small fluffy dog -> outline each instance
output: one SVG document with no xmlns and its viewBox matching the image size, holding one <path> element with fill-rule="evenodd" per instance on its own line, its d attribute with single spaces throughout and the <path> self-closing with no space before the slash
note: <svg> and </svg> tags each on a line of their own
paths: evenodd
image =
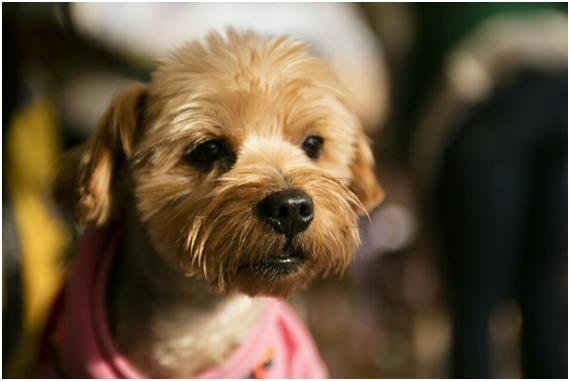
<svg viewBox="0 0 570 381">
<path fill-rule="evenodd" d="M 67 286 L 83 294 L 65 298 L 65 303 L 78 303 L 80 315 L 68 318 L 70 324 L 86 324 L 102 312 L 84 313 L 99 297 L 90 298 L 91 286 L 103 295 L 104 326 L 108 328 L 111 345 L 106 331 L 86 341 L 103 340 L 106 348 L 110 346 L 112 367 L 132 370 L 110 374 L 115 376 L 180 377 L 207 376 L 259 377 L 261 368 L 277 377 L 323 377 L 327 373 L 307 371 L 306 365 L 294 365 L 295 361 L 320 360 L 304 330 L 284 304 L 275 301 L 308 284 L 315 276 L 342 272 L 351 261 L 359 240 L 356 217 L 379 203 L 384 195 L 373 174 L 373 158 L 358 120 L 347 106 L 347 96 L 328 67 L 310 54 L 306 44 L 283 37 L 262 37 L 252 32 L 238 33 L 230 29 L 225 37 L 211 32 L 204 43 L 194 42 L 184 46 L 157 68 L 149 85 L 135 85 L 120 92 L 112 102 L 93 138 L 63 157 L 55 185 L 55 200 L 72 212 L 78 224 L 90 226 L 76 260 L 92 250 L 96 268 L 98 251 L 113 251 L 112 265 L 103 278 L 105 289 L 75 266 Z M 248 361 L 236 355 L 252 336 L 273 337 L 270 331 L 258 332 L 276 309 L 283 313 L 270 330 L 290 328 L 282 344 L 290 347 L 287 355 L 278 356 L 280 349 L 268 346 L 251 373 L 235 370 Z M 70 343 L 81 334 L 61 328 L 71 339 L 63 340 L 74 357 L 91 344 Z M 211 368 L 224 367 L 228 360 L 237 374 L 209 372 Z M 75 369 L 70 360 L 61 359 L 63 369 Z M 286 362 L 296 369 L 287 371 L 278 361 Z M 280 373 L 271 373 L 271 367 L 282 369 Z M 93 322 L 96 331 L 102 322 Z"/>
</svg>

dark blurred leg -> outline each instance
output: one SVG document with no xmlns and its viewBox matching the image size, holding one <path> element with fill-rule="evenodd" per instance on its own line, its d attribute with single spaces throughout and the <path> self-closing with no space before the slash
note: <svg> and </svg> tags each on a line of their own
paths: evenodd
<svg viewBox="0 0 570 381">
<path fill-rule="evenodd" d="M 485 119 L 466 128 L 447 154 L 440 203 L 443 215 L 444 245 L 444 259 L 447 263 L 449 285 L 452 296 L 451 303 L 453 326 L 452 377 L 463 378 L 487 378 L 492 376 L 492 368 L 489 356 L 490 340 L 488 327 L 490 313 L 497 303 L 511 292 L 515 277 L 515 270 L 525 212 L 529 179 L 525 163 L 525 152 L 517 145 L 504 145 L 500 128 L 493 115 L 486 115 Z"/>
<path fill-rule="evenodd" d="M 476 107 L 461 121 L 457 121 L 458 134 L 445 152 L 438 192 L 439 210 L 443 233 L 443 258 L 450 289 L 453 326 L 452 377 L 480 378 L 492 376 L 489 354 L 489 315 L 496 303 L 512 292 L 520 277 L 519 271 L 528 246 L 526 238 L 534 229 L 530 222 L 537 219 L 532 213 L 538 183 L 536 158 L 547 140 L 551 140 L 551 122 L 555 111 L 566 108 L 565 93 L 559 91 L 561 81 L 526 72 L 512 85 Z M 532 335 L 526 335 L 527 348 L 525 364 L 542 363 L 551 368 L 551 364 L 540 359 L 539 352 L 552 359 L 557 358 L 560 345 L 567 342 L 567 337 L 551 340 L 545 332 L 545 325 L 554 323 L 549 307 L 554 310 L 556 303 L 544 294 L 555 291 L 550 255 L 558 258 L 561 251 L 544 242 L 555 240 L 553 233 L 556 216 L 545 209 L 540 220 L 548 220 L 550 224 L 540 224 L 534 245 L 536 252 L 550 251 L 547 255 L 535 255 L 537 271 L 524 280 L 529 283 L 525 289 L 525 333 L 533 331 Z M 564 170 L 549 165 L 553 180 L 544 185 L 545 189 L 566 189 L 567 180 Z M 539 198 L 551 197 L 552 209 L 566 216 L 566 206 L 560 196 L 549 191 Z M 565 147 L 567 138 L 559 137 L 559 141 Z"/>
<path fill-rule="evenodd" d="M 567 251 L 567 246 L 564 242 L 567 231 L 567 201 L 567 174 L 566 155 L 557 166 L 544 169 L 537 199 L 541 201 L 537 206 L 530 235 L 529 251 L 526 265 L 521 302 L 523 313 L 523 377 L 528 378 L 567 378 L 567 304 L 564 299 L 565 278 L 563 271 L 566 265 L 563 257 Z"/>
<path fill-rule="evenodd" d="M 535 182 L 532 202 L 533 208 L 529 220 L 528 242 L 524 265 L 520 299 L 523 312 L 523 377 L 528 378 L 567 378 L 567 325 L 568 321 L 567 302 L 567 266 L 568 170 L 567 163 L 568 157 L 567 136 L 568 132 L 567 109 L 567 77 L 547 82 L 548 90 L 544 97 L 546 101 L 538 105 L 549 116 L 547 122 L 541 126 L 540 143 L 534 159 Z"/>
</svg>

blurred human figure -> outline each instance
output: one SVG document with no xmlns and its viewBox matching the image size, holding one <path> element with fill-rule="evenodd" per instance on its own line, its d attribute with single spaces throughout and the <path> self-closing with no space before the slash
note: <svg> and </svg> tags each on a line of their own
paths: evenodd
<svg viewBox="0 0 570 381">
<path fill-rule="evenodd" d="M 522 376 L 528 378 L 567 378 L 567 372 L 567 182 L 568 132 L 567 17 L 557 12 L 529 12 L 516 15 L 495 17 L 478 28 L 447 56 L 442 84 L 435 93 L 413 142 L 415 167 L 424 179 L 433 178 L 434 211 L 440 227 L 443 271 L 448 282 L 453 335 L 451 353 L 451 378 L 487 378 L 497 375 L 491 356 L 492 339 L 489 328 L 491 315 L 501 302 L 513 297 L 518 301 L 522 317 Z"/>
<path fill-rule="evenodd" d="M 566 378 L 567 317 L 564 304 L 564 261 L 567 245 L 567 74 L 550 77 L 533 73 L 524 73 L 515 83 L 476 107 L 456 127 L 460 130 L 453 142 L 445 151 L 442 166 L 442 177 L 438 187 L 439 203 L 438 209 L 443 231 L 443 255 L 450 284 L 453 328 L 452 377 L 491 377 L 489 318 L 494 308 L 511 295 L 519 300 L 523 319 L 522 340 L 523 344 L 522 371 L 525 378 Z"/>
</svg>

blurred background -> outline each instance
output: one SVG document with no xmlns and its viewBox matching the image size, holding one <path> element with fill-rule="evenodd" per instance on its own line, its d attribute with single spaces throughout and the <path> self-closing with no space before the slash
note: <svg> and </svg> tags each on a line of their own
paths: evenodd
<svg viewBox="0 0 570 381">
<path fill-rule="evenodd" d="M 131 81 L 148 81 L 156 61 L 186 40 L 202 37 L 210 29 L 223 30 L 226 25 L 273 33 L 286 33 L 310 42 L 315 53 L 331 64 L 351 94 L 352 105 L 371 139 L 377 162 L 377 175 L 387 194 L 386 201 L 361 223 L 362 244 L 354 264 L 342 279 L 322 280 L 290 301 L 307 321 L 333 378 L 472 378 L 568 378 L 568 62 L 567 3 L 541 3 L 413 4 L 409 3 L 227 4 L 176 3 L 114 4 L 65 3 L 3 4 L 2 9 L 3 54 L 2 73 L 2 118 L 3 377 L 20 377 L 31 370 L 52 300 L 60 288 L 66 264 L 77 234 L 70 220 L 50 199 L 50 185 L 55 161 L 62 152 L 88 138 L 115 91 Z"/>
</svg>

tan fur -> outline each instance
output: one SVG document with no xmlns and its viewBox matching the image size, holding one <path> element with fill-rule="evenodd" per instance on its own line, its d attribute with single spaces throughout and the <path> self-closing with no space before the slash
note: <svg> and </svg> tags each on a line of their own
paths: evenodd
<svg viewBox="0 0 570 381">
<path fill-rule="evenodd" d="M 130 157 L 135 128 L 138 123 L 137 109 L 145 92 L 146 87 L 142 85 L 137 85 L 129 88 L 117 95 L 102 119 L 94 137 L 83 145 L 65 154 L 60 160 L 60 167 L 54 185 L 54 198 L 63 206 L 72 211 L 79 224 L 100 226 L 104 224 L 116 215 L 124 196 L 125 184 L 121 187 L 122 180 L 116 178 L 120 173 L 119 163 Z"/>
<path fill-rule="evenodd" d="M 383 196 L 373 173 L 373 158 L 358 120 L 350 110 L 344 91 L 326 65 L 309 54 L 306 44 L 283 37 L 261 37 L 252 32 L 239 34 L 229 29 L 226 38 L 213 32 L 204 44 L 194 42 L 181 48 L 169 59 L 161 63 L 148 86 L 137 85 L 120 94 L 111 105 L 93 139 L 66 159 L 56 183 L 56 194 L 62 205 L 70 207 L 79 222 L 99 226 L 114 218 L 125 219 L 119 207 L 130 199 L 149 240 L 149 250 L 159 255 L 167 266 L 186 276 L 188 284 L 200 282 L 223 296 L 210 296 L 223 305 L 233 291 L 252 295 L 285 296 L 309 283 L 315 276 L 342 272 L 350 262 L 358 242 L 357 215 L 379 203 Z M 254 215 L 255 206 L 271 192 L 289 188 L 300 188 L 313 198 L 316 214 L 309 228 L 295 237 L 295 245 L 306 254 L 308 260 L 295 272 L 279 278 L 242 270 L 266 256 L 278 254 L 285 244 L 284 236 L 276 233 Z M 203 171 L 184 160 L 186 154 L 203 142 L 212 138 L 223 139 L 235 155 L 234 164 L 217 165 L 210 171 Z M 135 333 L 128 330 L 121 336 L 122 348 L 141 363 L 164 370 L 150 373 L 154 375 L 172 376 L 161 363 L 170 363 L 161 356 L 147 355 L 166 345 L 183 352 L 173 334 L 164 340 L 149 339 L 154 347 L 142 352 L 129 351 L 128 336 Z M 310 159 L 300 147 L 309 135 L 319 135 L 324 139 L 323 152 L 317 160 Z M 154 322 L 146 324 L 164 333 L 175 327 L 178 333 L 184 323 L 169 323 L 183 308 L 167 317 L 153 316 Z M 212 358 L 228 351 L 232 345 L 214 345 Z M 116 307 L 115 324 L 119 325 L 127 312 Z M 230 309 L 219 307 L 205 310 L 210 314 Z M 189 322 L 184 327 L 191 333 L 199 330 Z M 191 359 L 174 356 L 174 365 Z M 213 362 L 202 360 L 201 366 L 191 366 L 189 372 Z M 247 319 L 235 321 L 233 327 Z"/>
</svg>

